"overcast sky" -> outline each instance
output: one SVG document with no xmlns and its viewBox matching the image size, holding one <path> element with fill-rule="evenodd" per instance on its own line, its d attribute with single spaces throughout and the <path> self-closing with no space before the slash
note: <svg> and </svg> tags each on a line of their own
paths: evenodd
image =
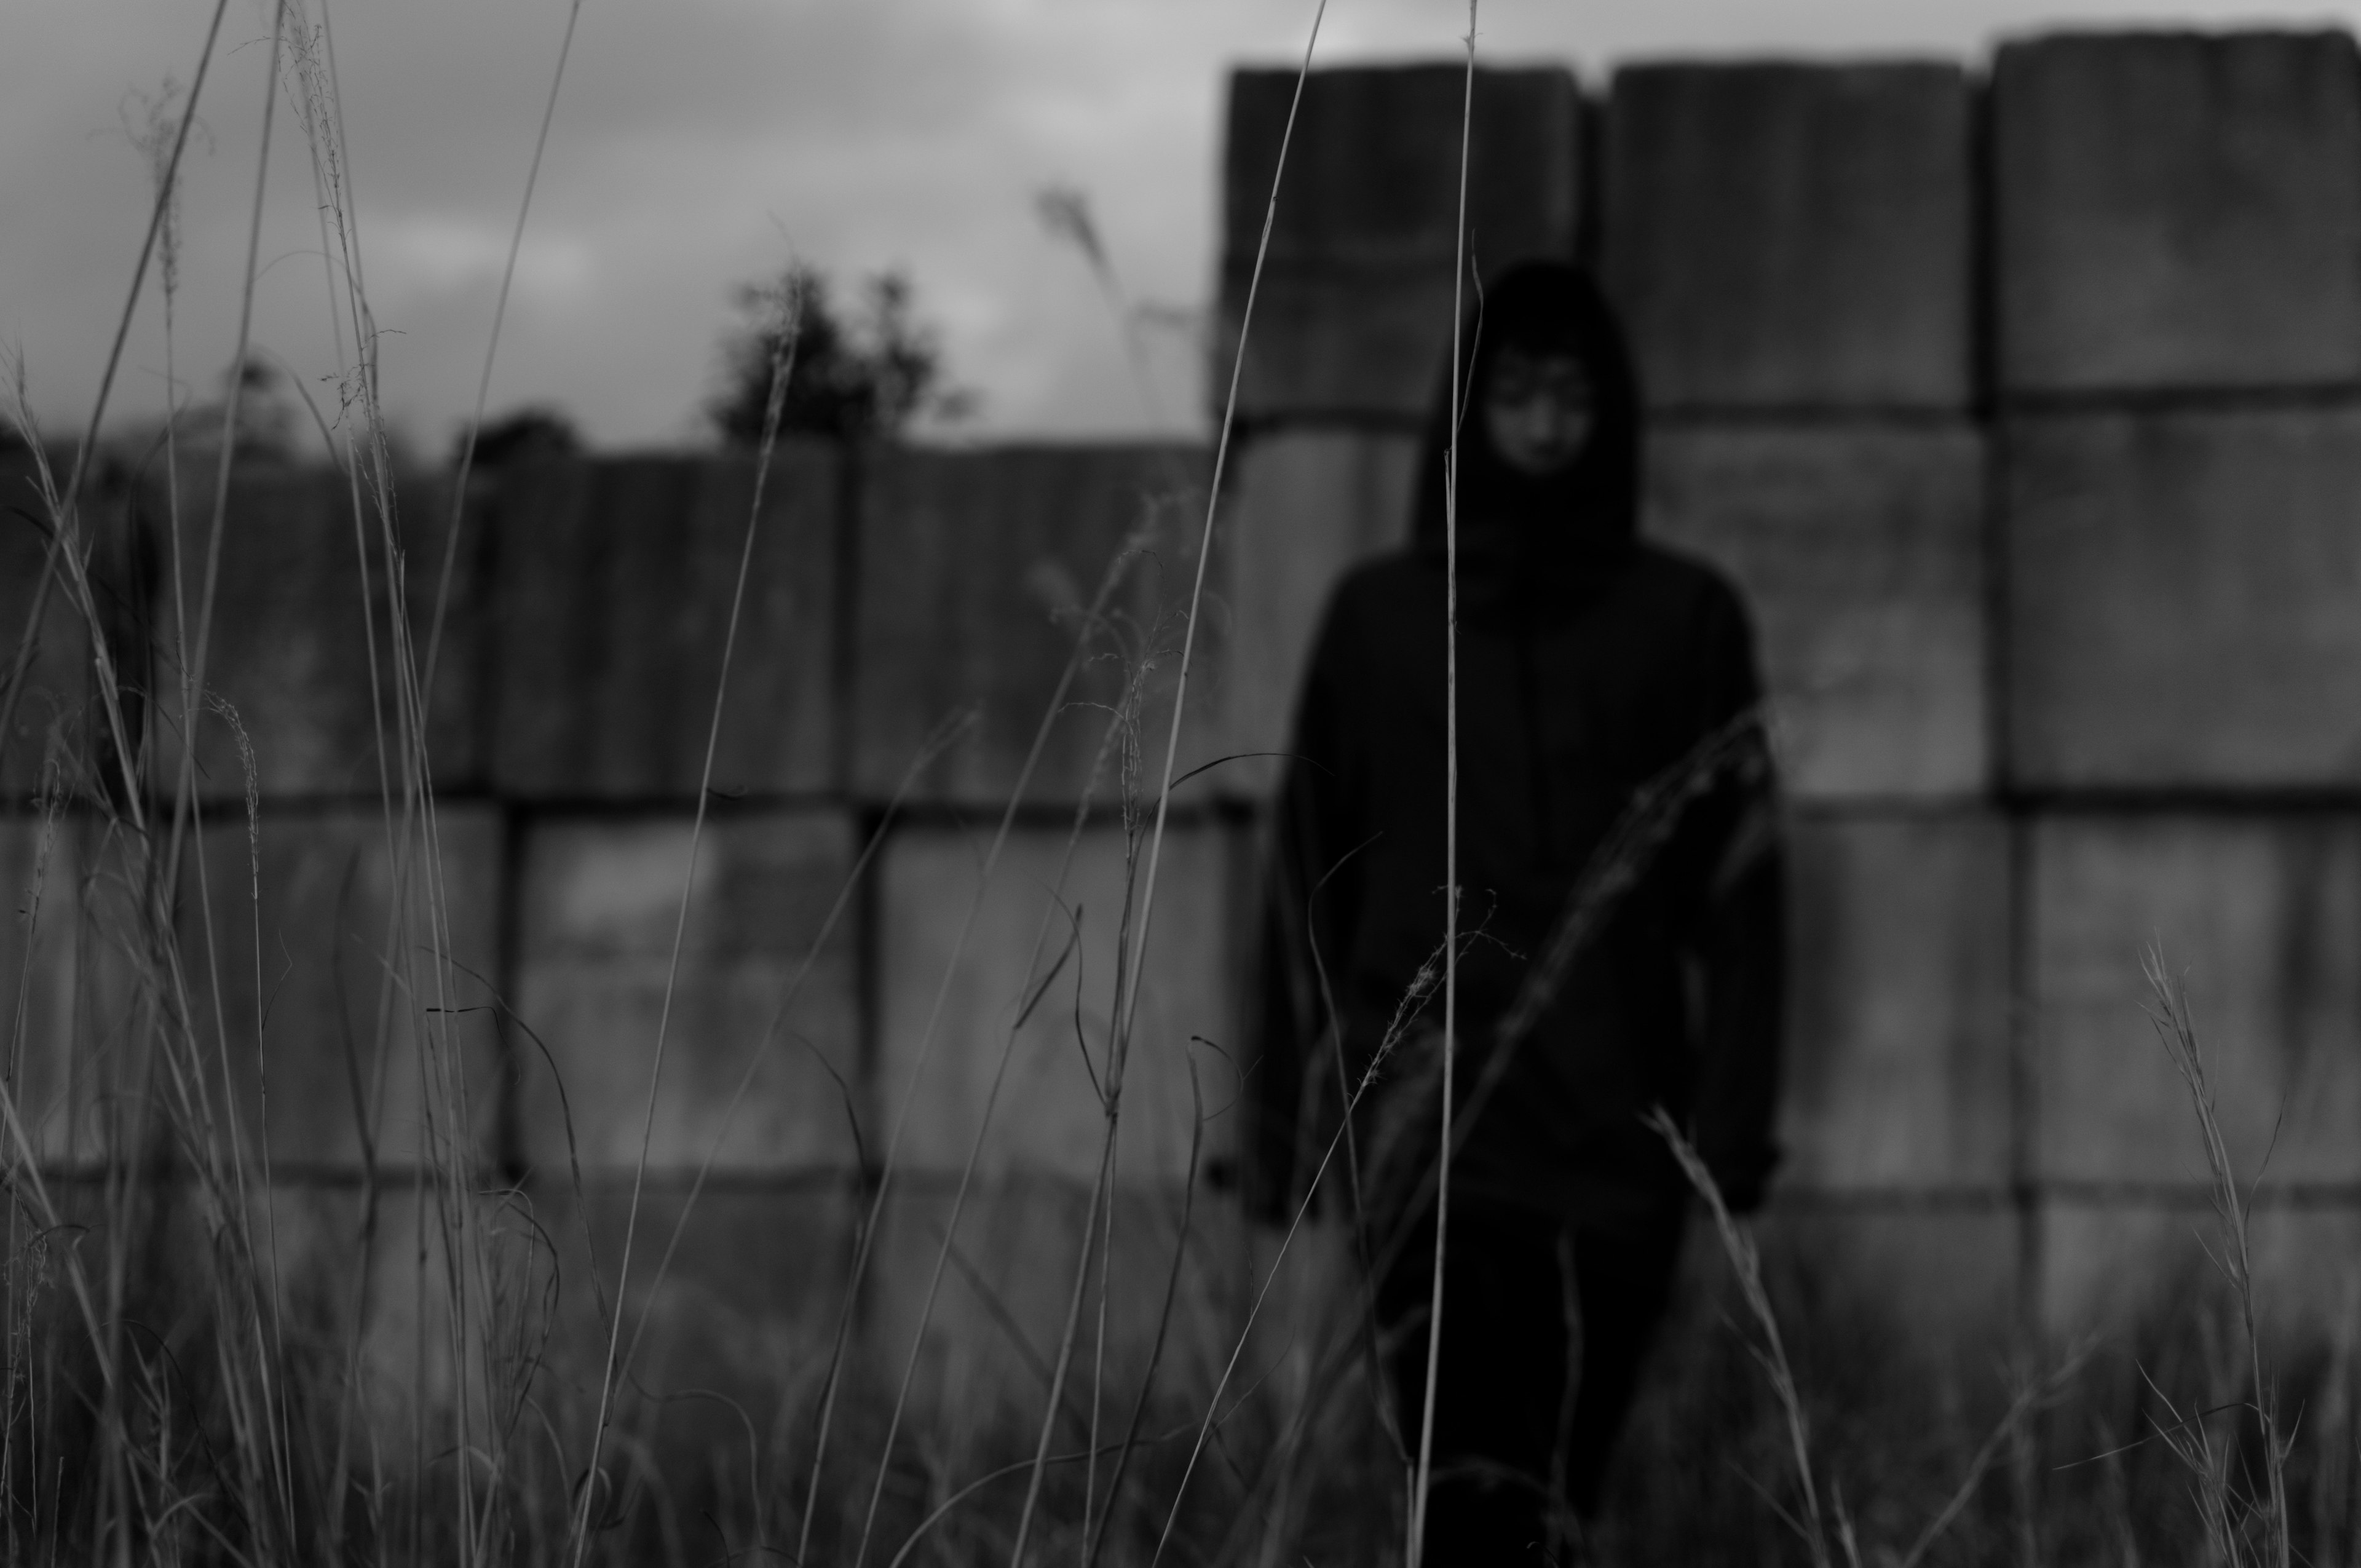
<svg viewBox="0 0 2361 1568">
<path fill-rule="evenodd" d="M 1033 194 L 1052 182 L 1086 192 L 1126 285 L 1138 299 L 1199 311 L 1211 280 L 1219 113 L 1226 67 L 1299 56 L 1315 7 L 1304 0 L 586 0 L 492 381 L 493 411 L 536 400 L 562 404 L 601 445 L 694 442 L 734 282 L 774 271 L 791 249 L 843 277 L 903 267 L 942 334 L 953 378 L 980 395 L 974 435 L 1100 435 L 1199 426 L 1202 394 L 1187 334 L 1165 329 L 1156 359 L 1160 420 L 1138 391 L 1082 264 L 1039 226 Z M 387 400 L 415 442 L 438 452 L 471 405 L 505 252 L 568 0 L 330 0 L 368 288 L 382 329 Z M 0 10 L 0 344 L 20 352 L 33 405 L 46 422 L 71 428 L 85 417 L 147 221 L 148 174 L 124 127 L 167 79 L 189 80 L 212 8 L 209 0 L 8 0 Z M 1984 57 L 1994 38 L 2074 21 L 2348 24 L 2355 9 L 2231 0 L 2185 5 L 2112 0 L 1488 0 L 1478 45 L 1493 60 L 1567 60 L 1592 82 L 1631 58 L 1717 55 Z M 233 0 L 188 164 L 177 352 L 181 378 L 207 391 L 231 354 L 269 54 L 267 0 Z M 255 341 L 312 379 L 334 368 L 308 158 L 284 111 L 271 149 Z M 1466 22 L 1457 0 L 1332 0 L 1317 60 L 1449 55 Z M 131 336 L 117 405 L 132 414 L 162 405 L 164 342 L 152 291 Z"/>
</svg>

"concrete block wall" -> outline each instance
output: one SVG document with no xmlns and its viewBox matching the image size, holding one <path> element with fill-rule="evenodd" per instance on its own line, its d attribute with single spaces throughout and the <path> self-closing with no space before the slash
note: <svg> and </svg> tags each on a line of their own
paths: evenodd
<svg viewBox="0 0 2361 1568">
<path fill-rule="evenodd" d="M 2342 33 L 2068 34 L 2006 42 L 1984 63 L 1649 63 L 1618 71 L 1577 116 L 1527 116 L 1525 157 L 1482 171 L 1486 201 L 1516 178 L 1534 211 L 1558 211 L 1575 170 L 1573 243 L 1623 309 L 1651 413 L 1643 532 L 1723 568 L 1752 605 L 1789 798 L 1794 963 L 1777 1234 L 1953 1316 L 2073 1326 L 2131 1306 L 2183 1256 L 2204 1179 L 2190 1107 L 2143 1014 L 2145 946 L 2186 971 L 2235 1154 L 2252 1170 L 2279 1126 L 2265 1199 L 2284 1242 L 2273 1267 L 2295 1315 L 2333 1310 L 2347 1288 L 2326 1245 L 2361 1216 L 2361 1103 L 2348 1082 L 2361 1043 L 2344 929 L 2361 888 L 2347 842 L 2361 791 L 2349 692 L 2361 685 L 2361 474 L 2354 474 L 2361 327 L 2361 57 Z M 1279 367 L 1309 348 L 1281 330 L 1249 348 L 1228 551 L 1240 563 L 1290 551 L 1293 570 L 1236 586 L 1240 627 L 1310 627 L 1327 584 L 1357 555 L 1399 537 L 1439 335 L 1422 372 L 1348 359 Z M 1384 122 L 1387 140 L 1456 145 L 1459 106 L 1411 68 L 1316 77 L 1304 108 L 1350 97 L 1337 126 Z M 1224 322 L 1238 318 L 1265 193 L 1236 181 L 1271 160 L 1275 77 L 1242 71 L 1233 89 Z M 1337 320 L 1359 309 L 1365 218 L 1339 212 L 1333 239 L 1286 250 L 1289 310 L 1324 321 L 1304 279 L 1321 271 Z M 1240 636 L 1264 696 L 1240 730 L 1278 738 L 1306 638 Z M 1405 177 L 1388 233 L 1447 233 L 1455 190 Z M 1532 98 L 1532 72 L 1478 73 L 1477 124 L 1499 125 Z"/>
<path fill-rule="evenodd" d="M 2265 1252 L 2282 1309 L 2326 1315 L 2350 1288 L 2355 1106 L 2348 1078 L 2361 1038 L 2339 933 L 2351 919 L 2350 812 L 2357 775 L 2346 695 L 2360 668 L 2351 639 L 2361 506 L 2351 472 L 2361 322 L 2361 56 L 2343 33 L 2038 39 L 2002 49 L 1993 68 L 1993 375 L 2007 756 L 2026 838 L 2026 1154 L 2040 1194 L 2039 1248 L 2048 1311 L 2105 1310 L 2129 1260 L 2194 1267 L 2186 1219 L 2203 1165 L 2144 1019 L 2137 949 L 2152 938 L 2186 979 L 2199 1027 L 2213 1046 L 2216 1089 L 2232 1152 L 2251 1169 L 2268 1156 L 2279 1201 Z"/>
<path fill-rule="evenodd" d="M 965 1254 L 979 1272 L 947 1320 L 956 1340 L 1001 1332 L 977 1300 L 1058 1262 L 1059 1236 L 1016 1245 L 1096 1172 L 1115 975 L 1138 995 L 1119 1173 L 1131 1212 L 1162 1213 L 1196 1144 L 1204 1171 L 1227 1164 L 1252 827 L 1211 768 L 1177 795 L 1141 984 L 1128 975 L 1146 838 L 1206 510 L 1206 455 L 1188 446 L 852 452 L 790 443 L 763 490 L 701 831 L 697 799 L 756 475 L 749 458 L 653 455 L 528 465 L 479 479 L 464 514 L 429 718 L 440 875 L 395 874 L 380 751 L 395 654 L 379 528 L 334 473 L 255 466 L 232 483 L 205 683 L 223 698 L 197 729 L 200 822 L 182 863 L 178 925 L 211 1124 L 267 1153 L 289 1209 L 329 1239 L 370 1163 L 399 1187 L 423 1157 L 428 1096 L 466 1098 L 479 1157 L 567 1214 L 578 1169 L 589 1227 L 611 1243 L 642 1159 L 659 1223 L 707 1172 L 716 1215 L 691 1227 L 679 1277 L 709 1299 L 757 1313 L 783 1272 L 801 1284 L 769 1305 L 782 1333 L 838 1287 L 820 1265 L 854 1228 L 857 1174 L 893 1155 L 907 1191 L 887 1212 L 891 1256 L 927 1251 L 969 1152 L 1007 1025 L 1030 1003 L 983 1157 Z M 139 1137 L 127 1115 L 149 1066 L 137 1002 L 174 982 L 142 975 L 121 850 L 86 812 L 47 817 L 34 797 L 53 729 L 71 741 L 91 722 L 78 620 L 57 600 L 13 730 L 0 855 L 16 916 L 0 942 L 0 1004 L 12 1021 L 8 1079 L 43 1154 L 71 1174 Z M 116 648 L 148 705 L 149 783 L 165 800 L 181 763 L 174 548 L 158 496 L 105 491 L 112 549 L 93 557 Z M 1175 768 L 1185 774 L 1231 751 L 1227 568 L 1212 575 Z M 447 484 L 406 475 L 400 523 L 412 639 L 423 648 L 452 518 Z M 5 532 L 5 604 L 29 611 L 42 539 L 27 527 Z M 1038 736 L 1038 752 L 988 885 L 981 872 Z M 428 962 L 418 916 L 436 906 L 453 965 Z M 203 521 L 182 519 L 183 565 L 203 563 Z M 749 1263 L 747 1236 L 768 1234 L 792 1255 Z M 414 919 L 389 931 L 397 895 Z"/>
<path fill-rule="evenodd" d="M 2281 1114 L 2268 1255 L 2297 1304 L 2342 1299 L 2321 1250 L 2361 1222 L 2360 738 L 2349 713 L 2361 627 L 2361 71 L 2341 34 L 2059 37 L 2009 44 L 1976 71 L 1948 64 L 1632 66 L 1591 97 L 1554 67 L 1479 74 L 1471 204 L 1477 262 L 1587 258 L 1626 310 L 1651 410 L 1644 532 L 1726 570 L 1752 603 L 1791 807 L 1795 967 L 1776 1234 L 1958 1322 L 2084 1321 L 2166 1264 L 2201 1200 L 2188 1115 L 2139 1010 L 2145 943 L 2186 969 L 2236 1153 L 2251 1161 Z M 253 754 L 262 849 L 248 854 L 245 762 L 225 718 L 198 726 L 206 879 L 181 907 L 214 943 L 197 1003 L 261 1039 L 230 1074 L 290 1180 L 348 1188 L 360 1156 L 353 1104 L 376 1103 L 384 1161 L 415 1158 L 423 1019 L 454 1033 L 487 1157 L 559 1193 L 578 1161 L 593 1232 L 611 1231 L 645 1135 L 654 1202 L 675 1206 L 709 1157 L 720 1204 L 678 1266 L 702 1300 L 760 1315 L 778 1281 L 842 1248 L 848 1171 L 894 1151 L 911 1185 L 888 1214 L 895 1277 L 919 1275 L 1005 1052 L 972 1251 L 974 1292 L 1038 1304 L 1067 1253 L 1053 1201 L 1093 1171 L 1143 797 L 1161 772 L 1210 455 L 1177 445 L 856 453 L 791 444 L 768 481 L 701 836 L 697 795 L 753 471 L 742 458 L 631 456 L 513 467 L 468 496 L 429 720 L 456 970 L 379 1038 L 389 875 L 369 668 L 390 662 L 391 597 L 359 575 L 350 499 L 332 476 L 256 467 L 235 483 L 207 679 L 236 710 Z M 1125 1199 L 1155 1238 L 1202 1110 L 1207 1169 L 1227 1164 L 1260 809 L 1323 598 L 1351 564 L 1403 541 L 1420 428 L 1448 337 L 1461 76 L 1454 66 L 1325 70 L 1307 84 L 1240 372 L 1239 441 L 1218 503 L 1176 769 L 1206 767 L 1175 800 L 1126 1080 Z M 41 1148 L 68 1165 L 108 1148 L 136 1036 L 104 844 L 28 809 L 50 723 L 87 721 L 77 623 L 53 609 L 1 771 L 0 862 L 16 899 L 0 979 Z M 1237 350 L 1293 73 L 1246 70 L 1232 82 L 1214 382 Z M 170 698 L 179 615 L 159 510 L 118 498 L 96 569 L 148 687 Z M 410 633 L 422 641 L 453 507 L 423 478 L 401 492 Z M 0 530 L 0 611 L 21 627 L 38 537 Z M 149 707 L 159 783 L 178 762 L 176 703 Z"/>
</svg>

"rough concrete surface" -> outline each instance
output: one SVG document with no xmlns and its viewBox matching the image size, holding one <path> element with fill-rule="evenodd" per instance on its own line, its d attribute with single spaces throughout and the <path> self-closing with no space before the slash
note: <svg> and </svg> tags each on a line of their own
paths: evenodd
<svg viewBox="0 0 2361 1568">
<path fill-rule="evenodd" d="M 1466 78 L 1463 68 L 1443 65 L 1324 69 L 1309 78 L 1289 148 L 1238 393 L 1242 420 L 1351 418 L 1400 422 L 1423 416 L 1450 343 Z M 1533 256 L 1572 258 L 1578 241 L 1581 102 L 1571 72 L 1553 67 L 1478 71 L 1469 135 L 1467 211 L 1473 260 L 1481 277 Z M 1224 165 L 1224 203 L 1213 396 L 1225 397 L 1298 74 L 1294 70 L 1248 69 L 1232 74 Z"/>
<path fill-rule="evenodd" d="M 1955 815 L 1833 817 L 1809 815 L 1790 823 L 1787 835 L 1790 904 L 1788 1045 L 1778 1134 L 1786 1153 L 1777 1183 L 1806 1190 L 1999 1194 L 2010 1178 L 2007 839 L 1996 816 L 1969 810 Z"/>
<path fill-rule="evenodd" d="M 2316 788 L 2361 784 L 2361 712 L 2349 698 L 2361 674 L 2361 403 L 2325 408 L 2028 416 L 2003 427 L 2011 772 L 2023 783 L 2046 789 Z"/>
<path fill-rule="evenodd" d="M 511 798 L 693 801 L 702 772 L 736 583 L 746 543 L 756 473 L 751 456 L 621 458 L 519 467 L 505 475 L 498 521 L 497 698 L 491 750 L 497 787 Z M 765 482 L 714 762 L 713 787 L 724 795 L 798 794 L 827 790 L 838 782 L 835 655 L 840 466 L 830 449 L 809 442 L 780 446 Z"/>
<path fill-rule="evenodd" d="M 1641 65 L 1616 72 L 1606 116 L 1602 273 L 1625 313 L 1647 399 L 1654 408 L 1964 410 L 1972 393 L 1971 91 L 1960 66 L 1929 62 L 1838 67 L 1759 63 Z"/>
<path fill-rule="evenodd" d="M 2282 818 L 2182 813 L 2055 817 L 2037 828 L 2035 1023 L 2040 1068 L 2039 1158 L 2043 1176 L 2079 1182 L 2202 1183 L 2208 1176 L 2190 1092 L 2159 1041 L 2150 1015 L 2158 1004 L 2142 973 L 2145 953 L 2159 948 L 2168 971 L 2184 984 L 2227 1146 L 2244 1181 L 2267 1169 L 2271 1183 L 2353 1182 L 2361 1179 L 2361 1149 L 2349 1132 L 2361 1113 L 2361 819 L 2343 812 Z"/>
<path fill-rule="evenodd" d="M 852 723 L 855 791 L 880 803 L 892 797 L 940 725 L 971 711 L 974 727 L 916 780 L 913 798 L 994 807 L 1012 795 L 1094 603 L 1104 603 L 1024 797 L 1032 802 L 1070 806 L 1089 787 L 1108 727 L 1137 674 L 1147 676 L 1137 729 L 1150 771 L 1139 781 L 1151 796 L 1160 767 L 1204 514 L 1205 454 L 1189 447 L 1115 445 L 1074 448 L 1013 447 L 973 453 L 913 450 L 881 455 L 863 481 L 863 532 Z M 1213 700 L 1225 617 L 1217 594 L 1207 607 L 1193 657 L 1191 707 L 1202 721 L 1183 731 L 1183 757 L 1191 766 L 1219 754 Z M 1098 773 L 1094 798 L 1112 803 L 1126 788 L 1120 745 Z"/>
<path fill-rule="evenodd" d="M 840 810 L 812 809 L 717 812 L 698 840 L 686 926 L 679 926 L 692 828 L 686 811 L 622 822 L 598 817 L 545 818 L 528 828 L 522 855 L 515 1008 L 548 1052 L 525 1037 L 516 1041 L 523 1158 L 552 1179 L 567 1172 L 566 1117 L 583 1166 L 609 1172 L 634 1168 L 646 1130 L 652 1169 L 692 1173 L 710 1157 L 725 1174 L 797 1172 L 851 1161 L 853 1114 L 866 1115 L 856 961 L 862 916 L 853 904 L 822 946 L 818 942 L 859 850 L 853 823 Z M 651 1128 L 648 1098 L 660 1025 L 666 1044 Z M 678 978 L 671 981 L 675 929 L 683 932 Z M 751 1064 L 758 1064 L 733 1116 L 730 1103 Z"/>
<path fill-rule="evenodd" d="M 1125 836 L 1114 826 L 1087 828 L 1069 864 L 1066 831 L 1027 828 L 1010 839 L 954 970 L 950 964 L 973 905 L 991 830 L 982 824 L 971 830 L 925 828 L 898 833 L 887 848 L 881 883 L 878 1104 L 882 1126 L 890 1129 L 923 1058 L 901 1161 L 914 1168 L 955 1175 L 966 1161 L 1005 1050 L 1011 1052 L 982 1160 L 987 1172 L 1019 1169 L 1091 1180 L 1098 1169 L 1105 1127 L 1101 1100 L 1119 957 L 1127 965 L 1126 884 L 1134 919 L 1145 887 L 1145 842 L 1136 875 L 1126 876 Z M 1225 826 L 1196 825 L 1167 830 L 1131 1049 L 1123 1080 L 1120 1170 L 1127 1179 L 1178 1180 L 1187 1170 L 1192 1122 L 1191 1062 L 1202 1092 L 1204 1161 L 1228 1155 L 1234 1141 L 1241 1054 L 1242 848 Z M 929 1043 L 928 1029 L 939 992 L 945 998 Z"/>
<path fill-rule="evenodd" d="M 1991 97 L 1996 359 L 2001 388 L 2012 395 L 2317 386 L 2361 379 L 2361 57 L 2345 33 L 2250 32 L 2062 35 L 2003 46 L 1994 60 Z"/>
<path fill-rule="evenodd" d="M 1334 427 L 1291 427 L 1257 437 L 1237 453 L 1223 511 L 1230 634 L 1222 678 L 1230 748 L 1239 753 L 1282 752 L 1289 745 L 1297 697 L 1321 617 L 1336 581 L 1362 559 L 1409 541 L 1411 500 L 1421 445 L 1414 436 Z M 1247 756 L 1223 768 L 1217 782 L 1224 795 L 1257 799 L 1275 786 L 1284 759 Z"/>
<path fill-rule="evenodd" d="M 216 801 L 240 800 L 247 788 L 246 763 L 229 718 L 207 698 L 228 704 L 250 744 L 256 781 L 264 795 L 379 797 L 385 778 L 401 787 L 398 753 L 381 773 L 378 733 L 397 734 L 399 677 L 385 576 L 384 525 L 373 499 L 365 498 L 357 539 L 351 487 L 335 469 L 256 465 L 234 475 L 221 537 L 218 578 L 206 640 L 196 756 L 198 790 Z M 151 495 L 146 574 L 154 642 L 145 663 L 154 680 L 152 774 L 161 789 L 172 789 L 181 765 L 182 648 L 193 649 L 205 621 L 204 592 L 212 510 L 184 495 L 177 572 L 167 513 Z M 463 790 L 481 781 L 478 728 L 486 588 L 479 572 L 486 520 L 473 508 L 464 521 L 425 733 L 430 762 L 440 787 Z M 413 668 L 422 676 L 451 521 L 448 477 L 407 475 L 396 491 Z"/>
<path fill-rule="evenodd" d="M 1963 423 L 1931 427 L 1790 425 L 1682 426 L 1659 430 L 1649 442 L 1644 532 L 1651 538 L 1704 557 L 1730 575 L 1752 609 L 1787 788 L 1804 798 L 1966 798 L 1984 789 L 1988 770 L 1982 498 L 1984 439 Z"/>
<path fill-rule="evenodd" d="M 414 831 L 395 869 L 385 821 L 372 804 L 263 817 L 257 860 L 242 815 L 214 814 L 184 863 L 179 935 L 197 1044 L 210 1086 L 190 1085 L 191 1104 L 207 1095 L 214 1129 L 226 1144 L 233 1114 L 250 1150 L 266 1124 L 272 1160 L 358 1175 L 369 1145 L 379 1161 L 401 1167 L 429 1157 L 428 1106 L 435 1140 L 453 1136 L 462 1115 L 476 1149 L 496 1152 L 503 1074 L 489 985 L 496 983 L 503 826 L 497 811 L 479 806 L 445 806 L 436 816 L 440 864 L 435 875 Z M 224 1074 L 238 1091 L 234 1108 L 220 1098 Z"/>
</svg>

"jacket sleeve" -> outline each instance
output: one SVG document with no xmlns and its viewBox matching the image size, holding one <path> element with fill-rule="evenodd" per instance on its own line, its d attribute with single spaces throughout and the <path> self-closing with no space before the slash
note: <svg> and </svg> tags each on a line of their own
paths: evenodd
<svg viewBox="0 0 2361 1568">
<path fill-rule="evenodd" d="M 1318 1160 L 1317 1136 L 1341 1112 L 1334 1056 L 1337 994 L 1358 913 L 1360 881 L 1356 857 L 1364 780 L 1351 718 L 1348 639 L 1342 600 L 1332 600 L 1316 639 L 1300 699 L 1281 788 L 1271 818 L 1263 879 L 1255 1001 L 1246 1197 L 1250 1212 L 1275 1222 L 1290 1218 Z"/>
<path fill-rule="evenodd" d="M 1697 1022 L 1697 1073 L 1691 1131 L 1697 1148 L 1733 1212 L 1745 1212 L 1758 1207 L 1779 1155 L 1773 1134 L 1783 1045 L 1785 967 L 1784 872 L 1775 784 L 1765 732 L 1758 729 L 1741 761 L 1713 791 L 1702 817 L 1708 834 L 1689 927 L 1691 954 L 1699 972 L 1702 1007 Z M 1717 725 L 1761 706 L 1762 696 L 1747 619 L 1733 594 L 1705 644 L 1707 684 Z"/>
</svg>

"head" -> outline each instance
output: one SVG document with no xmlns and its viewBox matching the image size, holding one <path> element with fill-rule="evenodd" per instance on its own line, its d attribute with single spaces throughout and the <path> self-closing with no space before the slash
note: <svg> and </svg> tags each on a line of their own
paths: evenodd
<svg viewBox="0 0 2361 1568">
<path fill-rule="evenodd" d="M 1567 262 L 1530 262 L 1485 280 L 1462 325 L 1459 373 L 1469 402 L 1461 418 L 1457 506 L 1465 584 L 1489 575 L 1523 599 L 1551 600 L 1624 557 L 1634 536 L 1638 499 L 1638 396 L 1627 350 L 1612 311 L 1587 271 Z M 1445 529 L 1446 452 L 1452 433 L 1452 383 L 1443 383 L 1431 423 L 1416 522 L 1420 538 L 1439 545 Z"/>
<path fill-rule="evenodd" d="M 1593 397 L 1589 374 L 1573 351 L 1543 345 L 1508 343 L 1492 357 L 1477 397 L 1483 435 L 1497 458 L 1509 468 L 1528 477 L 1543 478 L 1571 467 L 1587 445 L 1593 424 Z"/>
</svg>

